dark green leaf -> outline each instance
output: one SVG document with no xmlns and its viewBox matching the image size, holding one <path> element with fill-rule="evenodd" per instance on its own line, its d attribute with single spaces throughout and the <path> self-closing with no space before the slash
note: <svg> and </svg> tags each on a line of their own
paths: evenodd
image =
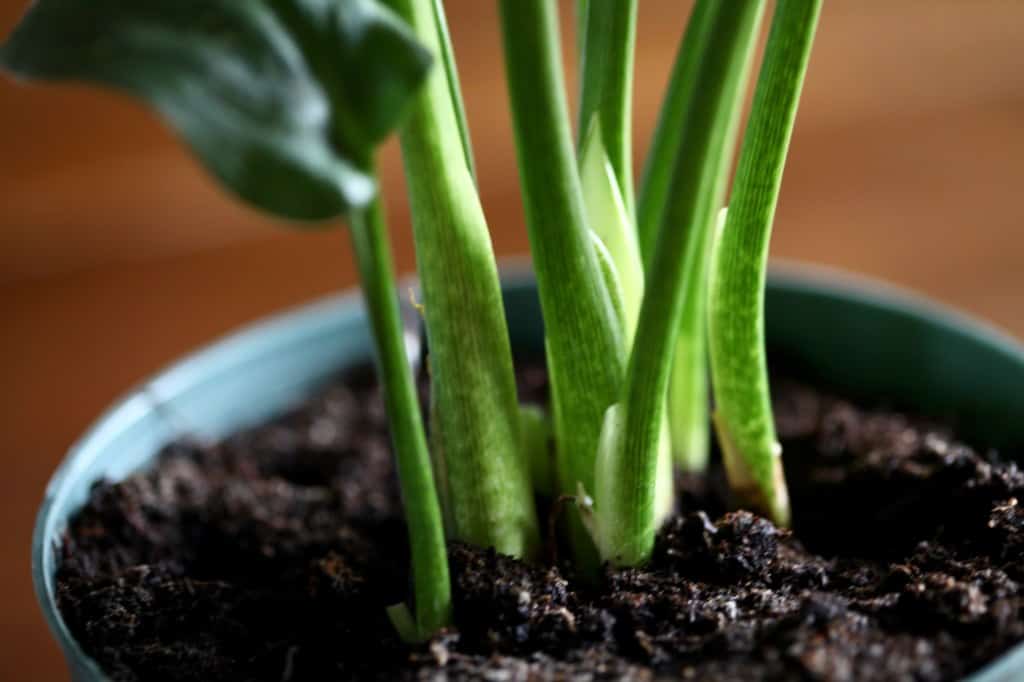
<svg viewBox="0 0 1024 682">
<path fill-rule="evenodd" d="M 29 79 L 91 81 L 129 92 L 153 105 L 184 138 L 208 168 L 242 198 L 272 213 L 295 219 L 325 219 L 366 204 L 376 191 L 368 167 L 371 151 L 398 122 L 405 105 L 430 66 L 430 56 L 396 16 L 372 0 L 38 0 L 0 50 L 0 64 L 15 75 Z"/>
</svg>

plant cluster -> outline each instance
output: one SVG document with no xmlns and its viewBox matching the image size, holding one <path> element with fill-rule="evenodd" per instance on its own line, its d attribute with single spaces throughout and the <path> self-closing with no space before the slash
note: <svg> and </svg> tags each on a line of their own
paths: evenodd
<svg viewBox="0 0 1024 682">
<path fill-rule="evenodd" d="M 725 205 L 744 98 L 765 6 L 764 0 L 697 0 L 680 47 L 638 190 L 634 191 L 631 139 L 631 95 L 637 0 L 578 0 L 580 104 L 574 140 L 566 98 L 554 0 L 500 0 L 501 29 L 527 225 L 546 331 L 546 357 L 551 387 L 550 414 L 519 403 L 497 268 L 476 184 L 470 139 L 442 0 L 37 0 L 0 51 L 0 65 L 18 78 L 91 81 L 127 92 L 153 105 L 222 184 L 255 207 L 306 226 L 342 218 L 348 223 L 376 348 L 411 541 L 413 608 L 394 606 L 391 618 L 404 637 L 422 640 L 450 622 L 452 612 L 445 539 L 457 539 L 530 560 L 541 548 L 536 495 L 572 497 L 563 528 L 580 574 L 592 573 L 603 561 L 627 567 L 649 559 L 659 524 L 673 507 L 673 465 L 698 471 L 707 464 L 709 445 L 708 374 L 712 380 L 715 431 L 737 502 L 786 525 L 790 510 L 769 399 L 763 332 L 763 295 L 767 248 L 784 162 L 822 0 L 777 0 L 729 200 Z M 398 296 L 374 161 L 376 147 L 395 130 L 401 139 L 432 376 L 428 439 L 404 348 Z"/>
</svg>

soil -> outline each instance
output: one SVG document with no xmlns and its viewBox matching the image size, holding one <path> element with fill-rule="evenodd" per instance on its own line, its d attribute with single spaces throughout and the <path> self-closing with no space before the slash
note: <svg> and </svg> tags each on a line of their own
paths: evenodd
<svg viewBox="0 0 1024 682">
<path fill-rule="evenodd" d="M 653 560 L 645 569 L 605 570 L 597 585 L 576 579 L 570 566 L 534 565 L 456 543 L 450 546 L 456 625 L 427 644 L 410 648 L 397 639 L 382 608 L 407 597 L 406 540 L 381 401 L 369 370 L 343 376 L 289 415 L 216 443 L 182 441 L 163 450 L 155 467 L 116 484 L 100 482 L 61 540 L 58 603 L 71 632 L 115 680 L 446 680 L 603 679 L 798 680 L 946 680 L 960 678 L 1024 640 L 1024 478 L 1024 473 L 992 452 L 978 452 L 953 439 L 948 430 L 887 409 L 861 407 L 787 378 L 773 381 L 795 519 L 792 533 L 746 511 L 732 511 L 718 465 L 706 477 L 680 476 L 679 513 L 661 530 Z M 543 402 L 547 386 L 543 368 L 528 366 L 519 371 L 522 394 Z"/>
</svg>

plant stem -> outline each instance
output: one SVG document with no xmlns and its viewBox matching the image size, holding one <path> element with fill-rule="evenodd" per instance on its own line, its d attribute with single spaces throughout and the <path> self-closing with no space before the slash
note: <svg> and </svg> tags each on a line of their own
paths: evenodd
<svg viewBox="0 0 1024 682">
<path fill-rule="evenodd" d="M 716 422 L 731 486 L 741 502 L 769 515 L 777 524 L 788 525 L 790 512 L 781 458 L 773 421 L 767 373 L 763 314 L 765 275 L 769 241 L 782 175 L 822 0 L 778 0 L 751 111 L 725 227 L 716 246 L 710 293 L 710 341 L 712 374 L 716 403 Z"/>
<path fill-rule="evenodd" d="M 508 81 L 529 236 L 546 328 L 549 370 L 558 379 L 552 389 L 561 492 L 573 495 L 581 483 L 588 490 L 592 490 L 594 463 L 604 410 L 615 400 L 624 375 L 625 355 L 623 332 L 615 314 L 586 223 L 580 183 L 573 152 L 562 73 L 555 4 L 547 0 L 503 0 L 500 4 Z M 578 531 L 572 534 L 578 561 L 585 562 L 585 541 Z"/>
<path fill-rule="evenodd" d="M 707 47 L 718 0 L 698 0 L 691 13 L 683 39 L 680 44 L 669 85 L 645 162 L 637 208 L 637 225 L 641 250 L 646 267 L 650 269 L 655 242 L 669 196 L 669 189 L 676 156 L 680 151 L 680 140 L 688 115 L 699 95 L 696 83 L 703 55 Z M 696 273 L 685 293 L 681 325 L 674 352 L 667 398 L 667 411 L 673 449 L 677 461 L 684 470 L 702 470 L 706 464 L 709 448 L 708 387 L 706 345 L 706 257 L 696 263 L 701 273 Z M 721 153 L 719 173 L 728 173 L 734 148 L 737 126 L 733 126 Z M 733 108 L 738 122 L 741 100 L 737 99 Z M 707 246 L 698 248 L 704 254 Z"/>
<path fill-rule="evenodd" d="M 585 43 L 587 17 L 589 12 L 589 0 L 576 0 L 574 17 L 575 19 L 575 42 L 577 65 L 581 82 L 583 77 L 581 76 Z"/>
<path fill-rule="evenodd" d="M 674 346 L 668 392 L 668 408 L 672 447 L 675 460 L 683 471 L 704 471 L 709 458 L 709 403 L 707 337 L 707 305 L 709 258 L 709 229 L 704 231 L 695 248 L 700 255 L 694 264 L 694 271 L 689 278 L 685 291 L 678 335 Z M 723 155 L 731 161 L 731 154 Z"/>
<path fill-rule="evenodd" d="M 448 484 L 451 536 L 514 556 L 533 556 L 540 546 L 536 515 L 521 438 L 513 365 L 497 269 L 486 223 L 475 186 L 464 158 L 464 148 L 445 70 L 434 68 L 414 101 L 400 136 L 413 217 L 413 230 L 420 278 L 423 290 L 432 382 L 431 386 L 435 429 L 431 432 L 435 458 L 443 458 Z M 391 5 L 411 25 L 419 40 L 435 54 L 441 51 L 433 0 L 391 0 Z"/>
<path fill-rule="evenodd" d="M 709 370 L 707 332 L 708 325 L 707 318 L 711 243 L 720 204 L 710 206 L 712 226 L 701 231 L 696 249 L 699 255 L 687 280 L 679 331 L 673 355 L 673 362 L 668 393 L 668 407 L 672 432 L 672 441 L 677 461 L 682 469 L 689 471 L 704 471 L 709 458 Z M 727 185 L 736 146 L 740 119 L 743 107 L 743 98 L 740 94 L 733 99 L 731 111 L 727 113 L 728 125 L 717 166 L 721 188 Z M 738 94 L 746 91 L 752 60 L 747 60 L 737 77 L 741 80 Z"/>
<path fill-rule="evenodd" d="M 635 211 L 632 159 L 632 92 L 637 6 L 637 0 L 600 0 L 588 3 L 583 41 L 578 139 L 578 146 L 582 149 L 584 140 L 595 117 L 599 120 L 603 142 L 615 175 L 627 214 L 632 221 Z"/>
<path fill-rule="evenodd" d="M 468 124 L 461 92 L 461 88 L 452 44 L 443 5 L 443 0 L 434 0 L 434 14 L 437 27 L 440 48 L 450 94 L 457 119 L 467 165 L 470 173 L 475 178 L 476 173 Z"/>
<path fill-rule="evenodd" d="M 353 213 L 350 222 L 350 232 L 375 342 L 377 361 L 391 431 L 409 534 L 414 590 L 416 625 L 421 635 L 428 636 L 449 623 L 451 614 L 450 585 L 443 525 L 433 478 L 420 407 L 406 354 L 388 237 L 380 201 L 376 198 L 367 209 Z"/>
<path fill-rule="evenodd" d="M 683 470 L 700 471 L 706 467 L 709 454 L 709 441 L 707 333 L 707 288 L 710 238 L 710 230 L 702 230 L 698 252 L 703 255 L 697 261 L 685 293 L 679 333 L 675 346 L 669 384 L 667 409 L 676 460 Z M 712 24 L 717 11 L 716 0 L 698 0 L 693 10 L 675 62 L 671 79 L 645 165 L 638 207 L 638 222 L 642 251 L 649 266 L 658 229 L 664 214 L 674 163 L 687 114 L 700 94 L 696 87 L 697 74 L 708 43 Z M 742 97 L 733 100 L 729 126 L 719 159 L 718 172 L 724 184 L 731 167 L 742 108 Z M 750 69 L 749 59 L 742 71 L 739 92 L 745 92 Z"/>
<path fill-rule="evenodd" d="M 713 21 L 719 10 L 720 0 L 697 0 L 691 13 L 674 64 L 668 88 L 660 109 L 657 125 L 645 158 L 637 206 L 637 225 L 640 250 L 647 270 L 651 266 L 655 245 L 669 198 L 669 190 L 684 128 L 692 110 L 701 95 L 697 88 L 697 81 L 704 53 L 710 40 Z"/>
<path fill-rule="evenodd" d="M 764 3 L 759 0 L 739 3 L 717 3 L 709 40 L 695 85 L 702 97 L 689 109 L 682 130 L 675 166 L 669 191 L 672 201 L 667 205 L 652 262 L 622 398 L 617 408 L 625 413 L 616 417 L 622 431 L 614 448 L 605 449 L 608 459 L 599 464 L 598 498 L 594 501 L 603 558 L 626 566 L 643 562 L 650 556 L 656 530 L 654 505 L 657 451 L 672 355 L 670 351 L 678 333 L 684 296 L 701 254 L 702 233 L 708 229 L 725 190 L 719 166 L 736 98 L 740 96 L 741 75 L 751 55 Z"/>
</svg>

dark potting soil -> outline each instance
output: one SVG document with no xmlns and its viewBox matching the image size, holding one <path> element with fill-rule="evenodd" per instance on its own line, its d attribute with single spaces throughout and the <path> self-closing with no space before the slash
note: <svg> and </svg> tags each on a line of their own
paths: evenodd
<svg viewBox="0 0 1024 682">
<path fill-rule="evenodd" d="M 453 679 L 945 680 L 961 678 L 1024 638 L 1024 473 L 990 453 L 974 452 L 942 428 L 890 411 L 863 408 L 790 380 L 774 381 L 777 419 L 784 446 L 795 521 L 792 533 L 746 511 L 731 511 L 721 472 L 680 478 L 679 512 L 660 533 L 654 558 L 645 569 L 606 570 L 598 584 L 583 584 L 566 566 L 534 565 L 454 543 L 450 549 L 456 603 L 454 628 L 423 646 L 409 647 L 397 640 L 383 609 L 407 597 L 406 540 L 381 401 L 369 371 L 344 376 L 289 415 L 216 444 L 181 442 L 164 449 L 155 467 L 119 483 L 99 483 L 63 538 L 58 578 L 59 607 L 77 641 L 117 680 L 248 680 Z M 529 366 L 519 372 L 522 394 L 541 401 L 546 391 L 544 370 Z"/>
</svg>

